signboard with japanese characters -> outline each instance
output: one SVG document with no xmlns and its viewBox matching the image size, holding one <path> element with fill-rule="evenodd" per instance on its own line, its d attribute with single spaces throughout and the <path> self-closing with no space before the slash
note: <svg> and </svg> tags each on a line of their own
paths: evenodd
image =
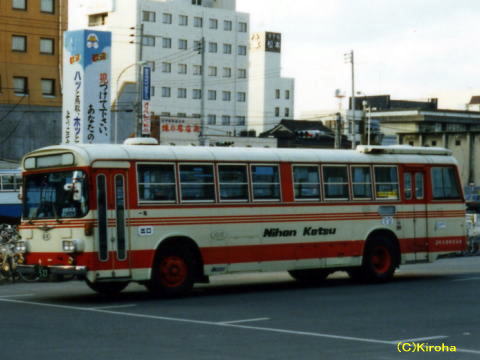
<svg viewBox="0 0 480 360">
<path fill-rule="evenodd" d="M 151 118 L 150 99 L 151 93 L 150 95 L 151 83 L 151 67 L 143 67 L 143 71 L 142 102 L 142 135 L 150 136 L 151 132 Z"/>
<path fill-rule="evenodd" d="M 111 32 L 83 30 L 65 32 L 64 39 L 65 49 L 64 47 L 63 102 L 62 135 L 62 142 L 67 144 L 78 143 L 111 143 L 110 87 L 111 83 L 110 75 L 111 61 Z"/>
</svg>

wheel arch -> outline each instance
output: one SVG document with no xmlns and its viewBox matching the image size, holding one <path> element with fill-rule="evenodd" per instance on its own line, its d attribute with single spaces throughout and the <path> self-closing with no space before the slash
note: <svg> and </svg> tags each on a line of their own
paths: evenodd
<svg viewBox="0 0 480 360">
<path fill-rule="evenodd" d="M 363 246 L 362 252 L 362 256 L 364 256 L 367 245 L 371 242 L 375 240 L 382 239 L 389 239 L 394 247 L 395 251 L 395 257 L 396 267 L 400 266 L 401 260 L 401 255 L 400 244 L 397 236 L 392 230 L 384 228 L 380 228 L 374 230 L 369 233 Z"/>
<path fill-rule="evenodd" d="M 166 249 L 176 249 L 190 253 L 193 257 L 194 261 L 195 281 L 200 282 L 205 282 L 204 264 L 200 249 L 198 245 L 191 237 L 185 236 L 174 235 L 168 237 L 164 239 L 157 245 L 151 267 L 155 261 L 156 256 Z"/>
</svg>

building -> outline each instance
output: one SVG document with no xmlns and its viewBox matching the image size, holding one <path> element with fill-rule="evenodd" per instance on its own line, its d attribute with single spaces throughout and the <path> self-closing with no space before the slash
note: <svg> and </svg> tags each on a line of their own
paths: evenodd
<svg viewBox="0 0 480 360">
<path fill-rule="evenodd" d="M 276 126 L 260 135 L 260 137 L 267 138 L 277 138 L 277 147 L 282 148 L 334 148 L 335 144 L 335 132 L 323 125 L 322 121 L 294 120 L 290 120 L 282 119 Z M 340 139 L 341 144 L 339 148 L 350 148 L 351 144 L 344 135 Z"/>
<path fill-rule="evenodd" d="M 480 185 L 480 167 L 475 165 L 480 159 L 480 111 L 438 109 L 438 102 L 436 98 L 425 101 L 392 100 L 389 95 L 368 97 L 356 98 L 356 109 L 360 109 L 360 104 L 366 100 L 366 107 L 371 107 L 370 115 L 373 121 L 378 121 L 381 133 L 386 137 L 395 139 L 395 143 L 416 146 L 436 146 L 450 149 L 459 163 L 462 181 L 464 185 L 471 184 Z M 364 121 L 369 112 L 364 112 Z"/>
<path fill-rule="evenodd" d="M 249 80 L 249 95 L 248 128 L 255 130 L 257 134 L 262 133 L 274 126 L 282 119 L 294 119 L 294 79 L 281 77 L 281 62 L 282 42 L 280 33 L 264 32 L 252 34 L 250 38 L 250 57 Z"/>
<path fill-rule="evenodd" d="M 67 22 L 67 0 L 5 0 L 0 2 L 0 52 L 0 125 L 2 129 L 0 136 L 0 158 L 18 160 L 27 152 L 45 145 L 58 144 L 61 140 L 61 87 L 62 41 Z"/>
<path fill-rule="evenodd" d="M 249 15 L 235 10 L 236 0 L 131 0 L 103 1 L 76 0 L 70 2 L 70 15 L 69 29 L 93 28 L 112 32 L 112 87 L 114 123 L 118 123 L 118 143 L 138 130 L 134 118 L 139 112 L 138 86 L 142 67 L 152 68 L 151 97 L 151 109 L 161 128 L 167 123 L 194 127 L 199 123 L 202 127 L 197 131 L 204 135 L 233 136 L 247 130 L 248 95 Z"/>
</svg>

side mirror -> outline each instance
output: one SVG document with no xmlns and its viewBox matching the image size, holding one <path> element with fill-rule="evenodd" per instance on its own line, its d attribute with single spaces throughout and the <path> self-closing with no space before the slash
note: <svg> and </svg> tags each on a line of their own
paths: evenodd
<svg viewBox="0 0 480 360">
<path fill-rule="evenodd" d="M 80 201 L 82 198 L 82 187 L 80 182 L 74 182 L 73 185 L 73 200 L 78 201 Z"/>
</svg>

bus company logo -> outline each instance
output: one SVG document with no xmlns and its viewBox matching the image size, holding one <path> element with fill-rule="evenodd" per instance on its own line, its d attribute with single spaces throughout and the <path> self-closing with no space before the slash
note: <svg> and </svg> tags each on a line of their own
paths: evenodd
<svg viewBox="0 0 480 360">
<path fill-rule="evenodd" d="M 297 230 L 293 229 L 268 228 L 264 230 L 263 237 L 293 237 L 297 236 Z M 336 234 L 336 228 L 311 227 L 304 227 L 302 234 L 302 236 L 317 236 L 332 235 Z"/>
</svg>

